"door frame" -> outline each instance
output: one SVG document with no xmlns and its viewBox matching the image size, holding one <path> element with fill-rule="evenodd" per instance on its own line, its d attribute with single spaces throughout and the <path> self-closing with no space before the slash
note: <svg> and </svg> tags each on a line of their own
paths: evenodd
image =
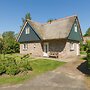
<svg viewBox="0 0 90 90">
<path fill-rule="evenodd" d="M 43 56 L 48 57 L 49 57 L 49 52 L 48 54 L 49 50 L 49 43 L 47 42 L 46 41 L 43 45 Z"/>
<path fill-rule="evenodd" d="M 76 48 L 76 52 L 77 56 L 81 54 L 80 53 L 79 43 L 75 44 L 77 45 Z"/>
</svg>

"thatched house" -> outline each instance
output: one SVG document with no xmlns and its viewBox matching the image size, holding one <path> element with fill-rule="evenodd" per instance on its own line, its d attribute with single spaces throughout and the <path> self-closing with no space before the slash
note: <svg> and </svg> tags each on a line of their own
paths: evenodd
<svg viewBox="0 0 90 90">
<path fill-rule="evenodd" d="M 59 58 L 64 57 L 68 57 L 75 56 L 79 55 L 79 44 L 82 39 L 82 34 L 79 21 L 77 16 L 69 16 L 71 17 L 61 18 L 63 19 L 54 20 L 54 21 L 43 24 L 36 22 L 35 22 L 31 20 L 26 20 L 19 34 L 18 38 L 18 42 L 20 42 L 20 53 L 23 54 L 32 54 L 32 56 L 40 56 L 53 57 L 57 57 Z"/>
</svg>

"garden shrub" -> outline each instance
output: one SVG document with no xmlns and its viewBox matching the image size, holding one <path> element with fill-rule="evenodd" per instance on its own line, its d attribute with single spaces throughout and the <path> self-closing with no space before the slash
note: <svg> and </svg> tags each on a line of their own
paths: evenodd
<svg viewBox="0 0 90 90">
<path fill-rule="evenodd" d="M 16 61 L 15 58 L 11 57 L 6 57 L 5 59 L 5 63 L 7 67 L 11 65 L 16 65 Z"/>
<path fill-rule="evenodd" d="M 8 56 L 3 57 L 5 58 L 0 58 L 0 74 L 4 74 L 3 73 L 10 75 L 15 75 L 19 73 L 20 72 L 29 71 L 27 70 L 32 70 L 32 68 L 30 64 L 30 61 L 28 61 L 29 56 L 27 55 L 25 56 L 23 56 L 20 61 L 16 62 L 16 59 L 11 56 L 6 57 Z"/>
<path fill-rule="evenodd" d="M 89 69 L 90 67 L 90 48 L 88 48 L 87 53 L 87 65 Z"/>
<path fill-rule="evenodd" d="M 15 75 L 19 73 L 20 72 L 17 66 L 18 65 L 11 65 L 7 67 L 6 70 L 6 74 L 11 75 Z"/>
<path fill-rule="evenodd" d="M 23 58 L 20 63 L 19 66 L 20 71 L 22 72 L 30 70 L 32 70 L 32 68 L 29 61 L 28 62 L 27 58 Z"/>
<path fill-rule="evenodd" d="M 17 65 L 16 62 L 15 58 L 11 57 L 6 57 L 6 64 L 5 62 L 6 70 L 6 74 L 13 75 L 15 75 L 19 73 L 19 70 Z"/>
<path fill-rule="evenodd" d="M 87 49 L 88 47 L 87 54 L 87 65 L 90 70 L 90 41 L 88 41 L 87 44 Z"/>
<path fill-rule="evenodd" d="M 22 57 L 20 58 L 22 59 L 26 59 L 30 57 L 30 56 L 31 55 L 27 54 Z"/>
<path fill-rule="evenodd" d="M 6 72 L 5 66 L 2 64 L 0 64 L 0 75 Z"/>
</svg>

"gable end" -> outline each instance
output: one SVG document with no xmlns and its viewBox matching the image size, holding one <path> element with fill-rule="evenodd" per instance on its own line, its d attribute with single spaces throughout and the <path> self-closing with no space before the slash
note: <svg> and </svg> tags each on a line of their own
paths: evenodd
<svg viewBox="0 0 90 90">
<path fill-rule="evenodd" d="M 82 36 L 81 29 L 79 23 L 78 18 L 76 18 L 73 25 L 72 26 L 71 30 L 68 36 L 68 39 L 78 41 L 82 41 Z"/>
<path fill-rule="evenodd" d="M 36 41 L 40 41 L 41 39 L 39 36 L 28 22 L 27 22 L 23 29 L 19 35 L 20 35 L 18 38 L 18 42 L 21 42 L 19 43 L 24 42 L 29 42 Z M 26 34 L 26 28 L 29 27 L 30 31 L 30 33 L 28 34 Z"/>
</svg>

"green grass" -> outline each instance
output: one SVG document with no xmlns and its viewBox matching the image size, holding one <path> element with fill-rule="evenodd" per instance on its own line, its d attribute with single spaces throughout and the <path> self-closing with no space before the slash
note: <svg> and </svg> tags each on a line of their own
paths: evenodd
<svg viewBox="0 0 90 90">
<path fill-rule="evenodd" d="M 30 61 L 31 66 L 33 69 L 34 70 L 28 73 L 25 73 L 14 76 L 12 76 L 4 75 L 0 76 L 0 85 L 5 84 L 14 84 L 23 83 L 23 82 L 31 79 L 38 75 L 39 75 L 48 71 L 50 71 L 56 69 L 58 67 L 63 65 L 64 63 L 65 62 L 54 61 L 56 60 L 45 59 L 41 59 L 31 60 L 30 58 L 28 59 L 32 61 Z M 20 60 L 20 56 L 14 55 L 12 56 L 15 57 L 17 60 L 18 62 Z M 10 56 L 12 55 L 7 55 Z"/>
<path fill-rule="evenodd" d="M 81 51 L 80 54 L 83 55 L 87 55 L 86 51 Z"/>
<path fill-rule="evenodd" d="M 88 88 L 88 90 L 90 90 L 90 76 L 85 76 L 85 82 Z"/>
</svg>

